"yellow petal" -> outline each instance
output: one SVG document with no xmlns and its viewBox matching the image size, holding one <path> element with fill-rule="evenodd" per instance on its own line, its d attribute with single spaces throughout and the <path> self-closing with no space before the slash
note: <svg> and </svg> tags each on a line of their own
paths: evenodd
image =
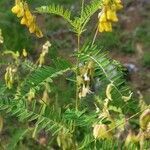
<svg viewBox="0 0 150 150">
<path fill-rule="evenodd" d="M 107 19 L 111 21 L 117 22 L 118 20 L 116 13 L 116 11 L 109 9 L 107 11 Z"/>
<path fill-rule="evenodd" d="M 119 10 L 123 8 L 123 5 L 121 4 L 116 4 L 116 10 Z"/>
<path fill-rule="evenodd" d="M 24 11 L 25 10 L 21 9 L 20 10 L 17 14 L 18 19 L 19 18 L 24 16 Z"/>
<path fill-rule="evenodd" d="M 100 22 L 106 22 L 107 20 L 106 13 L 102 13 L 99 19 Z"/>
<path fill-rule="evenodd" d="M 98 26 L 99 32 L 104 32 L 105 31 L 104 28 L 104 23 L 102 22 L 100 22 Z"/>
<path fill-rule="evenodd" d="M 129 96 L 122 96 L 122 98 L 125 102 L 131 99 L 131 98 L 133 94 L 132 91 Z"/>
<path fill-rule="evenodd" d="M 110 2 L 110 0 L 103 0 L 103 4 L 106 5 L 108 5 Z"/>
<path fill-rule="evenodd" d="M 15 6 L 19 7 L 19 11 L 15 14 L 17 14 L 17 17 L 23 17 L 24 13 L 24 8 L 23 3 L 19 3 Z"/>
<path fill-rule="evenodd" d="M 147 127 L 150 122 L 150 109 L 146 109 L 141 115 L 140 118 L 139 123 L 140 121 L 140 127 L 144 130 L 146 130 Z"/>
<path fill-rule="evenodd" d="M 43 37 L 43 33 L 42 32 L 38 27 L 36 31 L 36 35 L 38 38 L 42 38 Z"/>
<path fill-rule="evenodd" d="M 104 30 L 107 32 L 112 32 L 112 27 L 111 22 L 105 22 L 104 25 Z"/>
<path fill-rule="evenodd" d="M 24 17 L 22 18 L 20 23 L 23 25 L 26 25 L 27 23 L 27 19 Z"/>
<path fill-rule="evenodd" d="M 26 49 L 23 49 L 22 55 L 25 57 L 27 57 L 28 54 L 27 53 Z"/>
<path fill-rule="evenodd" d="M 111 132 L 108 132 L 109 129 L 107 125 L 103 124 L 97 125 L 99 124 L 95 125 L 94 124 L 93 135 L 95 139 L 108 139 L 112 138 L 112 136 Z"/>
<path fill-rule="evenodd" d="M 26 10 L 25 13 L 27 19 L 29 20 L 33 18 L 33 17 L 30 11 L 28 10 Z"/>
<path fill-rule="evenodd" d="M 109 100 L 112 100 L 111 93 L 113 88 L 113 84 L 111 83 L 109 84 L 108 85 L 106 89 L 106 95 Z"/>
<path fill-rule="evenodd" d="M 32 26 L 29 27 L 29 31 L 30 33 L 34 33 L 36 29 L 36 27 L 34 23 L 30 25 Z"/>
<path fill-rule="evenodd" d="M 100 125 L 94 125 L 93 134 L 93 135 L 96 140 L 99 136 Z"/>
<path fill-rule="evenodd" d="M 15 5 L 11 10 L 14 14 L 17 14 L 20 10 L 20 6 L 19 5 Z"/>
<path fill-rule="evenodd" d="M 115 3 L 121 3 L 121 0 L 114 0 Z"/>
<path fill-rule="evenodd" d="M 31 17 L 29 20 L 29 17 L 27 22 L 28 26 L 29 26 L 34 23 L 35 25 L 34 18 L 35 17 Z"/>
</svg>

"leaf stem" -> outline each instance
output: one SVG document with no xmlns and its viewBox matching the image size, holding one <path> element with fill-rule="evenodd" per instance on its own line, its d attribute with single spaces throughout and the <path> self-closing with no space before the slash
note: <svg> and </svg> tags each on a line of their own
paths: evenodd
<svg viewBox="0 0 150 150">
<path fill-rule="evenodd" d="M 85 0 L 82 0 L 82 4 L 81 11 L 81 17 L 84 11 L 84 6 Z"/>
<path fill-rule="evenodd" d="M 76 110 L 78 110 L 79 102 L 79 92 L 78 94 L 79 91 L 77 77 L 78 77 L 78 73 L 79 59 L 77 54 L 76 69 Z M 80 37 L 82 32 L 80 30 L 77 34 L 77 53 L 80 51 Z M 84 10 L 84 6 L 85 0 L 82 0 L 81 7 L 81 17 L 82 17 Z"/>
<path fill-rule="evenodd" d="M 79 59 L 77 54 L 76 69 L 76 110 L 78 110 L 78 107 L 79 103 L 78 105 L 79 100 L 78 91 L 79 93 L 78 85 L 77 76 L 78 78 L 78 73 Z M 77 53 L 80 51 L 80 34 L 78 34 L 77 37 Z"/>
</svg>

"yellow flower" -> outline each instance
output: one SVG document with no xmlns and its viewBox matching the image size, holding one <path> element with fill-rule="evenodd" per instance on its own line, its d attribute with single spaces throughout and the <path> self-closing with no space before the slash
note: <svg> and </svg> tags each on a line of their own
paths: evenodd
<svg viewBox="0 0 150 150">
<path fill-rule="evenodd" d="M 112 32 L 112 27 L 111 22 L 101 22 L 99 25 L 99 32 L 104 32 L 104 31 L 108 32 Z"/>
<path fill-rule="evenodd" d="M 125 142 L 125 146 L 127 146 L 128 148 L 129 144 L 134 143 L 140 142 L 139 141 L 139 137 L 136 135 L 134 135 L 136 134 L 131 131 L 129 131 L 129 133 L 126 138 Z"/>
<path fill-rule="evenodd" d="M 99 20 L 101 22 L 106 22 L 107 21 L 107 17 L 105 12 L 103 12 L 100 17 Z"/>
<path fill-rule="evenodd" d="M 45 61 L 45 57 L 48 52 L 49 48 L 50 46 L 51 48 L 51 43 L 49 41 L 45 41 L 47 42 L 43 45 L 42 51 L 38 60 L 37 61 L 37 62 L 39 65 L 40 68 L 44 63 Z M 40 34 L 36 36 L 40 36 L 41 33 L 39 33 Z M 40 32 L 40 30 L 38 31 Z"/>
<path fill-rule="evenodd" d="M 108 5 L 110 2 L 110 0 L 103 0 L 103 4 L 106 5 Z"/>
<path fill-rule="evenodd" d="M 35 33 L 38 38 L 42 38 L 43 36 L 43 34 L 41 30 L 37 27 L 36 32 L 37 33 Z"/>
<path fill-rule="evenodd" d="M 121 3 L 121 0 L 114 0 L 114 2 L 119 3 Z"/>
<path fill-rule="evenodd" d="M 104 27 L 102 22 L 100 22 L 98 26 L 99 32 L 104 32 L 104 30 L 105 32 Z"/>
<path fill-rule="evenodd" d="M 23 25 L 27 25 L 27 21 L 26 17 L 24 17 L 22 18 L 20 23 Z"/>
<path fill-rule="evenodd" d="M 23 3 L 19 2 L 21 3 L 16 4 L 12 9 L 12 12 L 17 15 L 18 18 L 23 17 L 24 13 Z"/>
<path fill-rule="evenodd" d="M 22 8 L 17 14 L 17 16 L 18 18 L 23 17 L 24 13 L 24 10 Z"/>
<path fill-rule="evenodd" d="M 42 31 L 40 30 L 36 23 L 36 19 L 34 15 L 33 16 L 29 9 L 28 4 L 26 2 L 22 2 L 19 0 L 17 0 L 16 3 L 16 5 L 12 8 L 12 12 L 18 16 L 16 17 L 22 17 L 21 21 L 19 22 L 23 25 L 25 25 L 29 28 L 29 32 L 31 33 L 35 33 L 37 37 L 41 38 L 42 37 L 43 37 Z"/>
<path fill-rule="evenodd" d="M 122 3 L 121 5 L 121 0 L 114 0 L 115 9 L 118 10 L 122 9 L 123 7 Z"/>
<path fill-rule="evenodd" d="M 146 130 L 148 125 L 150 122 L 150 109 L 146 109 L 140 116 L 140 121 L 139 119 L 141 129 Z"/>
<path fill-rule="evenodd" d="M 26 11 L 25 9 L 25 14 L 28 19 L 31 19 L 33 17 L 30 11 L 29 10 L 28 8 Z"/>
<path fill-rule="evenodd" d="M 19 12 L 20 10 L 20 6 L 18 4 L 14 6 L 11 10 L 14 14 L 20 13 Z"/>
<path fill-rule="evenodd" d="M 98 26 L 99 32 L 112 32 L 112 22 L 116 22 L 118 21 L 118 17 L 117 16 L 116 11 L 122 8 L 123 7 L 121 3 L 121 0 L 113 0 L 115 1 L 107 0 L 103 0 L 103 4 L 101 13 L 99 13 L 99 24 Z"/>
<path fill-rule="evenodd" d="M 116 5 L 116 10 L 119 10 L 123 8 L 123 5 L 119 3 L 117 4 Z"/>
<path fill-rule="evenodd" d="M 10 89 L 12 88 L 14 81 L 16 70 L 17 72 L 16 68 L 14 68 L 10 66 L 9 65 L 6 69 L 6 72 L 4 77 L 5 79 L 6 86 Z"/>
<path fill-rule="evenodd" d="M 36 29 L 36 27 L 34 23 L 32 23 L 29 27 L 29 31 L 30 33 L 34 33 Z"/>
<path fill-rule="evenodd" d="M 28 9 L 26 12 L 25 10 L 25 15 L 28 21 L 28 25 L 29 27 L 31 23 L 32 24 L 35 20 L 34 18 L 35 18 Z"/>
<path fill-rule="evenodd" d="M 22 55 L 25 57 L 27 57 L 28 54 L 27 53 L 26 49 L 23 49 Z"/>
<path fill-rule="evenodd" d="M 99 25 L 99 32 L 104 32 L 104 31 L 108 32 L 112 32 L 112 27 L 111 22 L 101 22 Z"/>
<path fill-rule="evenodd" d="M 107 125 L 103 124 L 98 125 L 97 123 L 96 125 L 94 125 L 93 131 L 93 135 L 95 139 L 111 139 L 112 137 L 112 136 L 111 132 L 108 132 L 109 129 Z"/>
<path fill-rule="evenodd" d="M 118 20 L 116 13 L 117 12 L 111 9 L 108 9 L 107 12 L 107 19 L 114 22 L 117 22 Z"/>
<path fill-rule="evenodd" d="M 36 24 L 35 21 L 35 17 L 33 16 L 27 19 L 28 21 L 27 22 L 27 26 L 29 26 L 34 23 L 35 24 Z"/>
<path fill-rule="evenodd" d="M 112 26 L 111 22 L 107 22 L 103 25 L 105 26 L 105 31 L 110 32 L 112 32 Z"/>
</svg>

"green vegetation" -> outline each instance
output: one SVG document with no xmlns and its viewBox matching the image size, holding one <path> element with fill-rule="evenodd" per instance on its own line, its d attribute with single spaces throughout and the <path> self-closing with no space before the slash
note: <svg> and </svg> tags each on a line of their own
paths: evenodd
<svg viewBox="0 0 150 150">
<path fill-rule="evenodd" d="M 3 16 L 0 25 L 2 32 L 0 36 L 1 51 L 0 58 L 0 87 L 0 149 L 9 150 L 25 149 L 46 150 L 52 149 L 57 150 L 89 150 L 130 149 L 148 149 L 150 146 L 149 140 L 150 136 L 149 132 L 150 120 L 150 107 L 144 101 L 143 96 L 138 90 L 138 96 L 132 91 L 124 78 L 124 67 L 118 62 L 109 57 L 108 51 L 123 51 L 129 53 L 134 52 L 133 47 L 135 39 L 132 41 L 133 36 L 127 33 L 119 34 L 121 30 L 117 27 L 111 32 L 107 33 L 103 32 L 98 36 L 102 28 L 99 24 L 103 25 L 104 31 L 111 31 L 108 17 L 106 22 L 101 21 L 101 15 L 104 15 L 104 10 L 112 5 L 116 7 L 122 7 L 121 2 L 114 0 L 107 4 L 107 1 L 93 0 L 86 4 L 84 0 L 74 5 L 78 5 L 79 13 L 76 13 L 76 9 L 68 9 L 75 3 L 71 0 L 55 1 L 56 2 L 46 0 L 42 1 L 26 1 L 19 0 L 14 4 L 1 0 L 0 5 L 7 6 L 8 12 L 5 13 L 5 8 L 0 10 Z M 92 24 L 92 29 L 89 30 L 89 26 L 94 15 L 100 13 L 96 24 Z M 144 53 L 143 60 L 144 65 L 149 66 L 149 60 L 148 53 Z M 142 38 L 144 32 L 140 30 L 135 33 L 138 40 Z M 116 11 L 110 10 L 110 18 L 116 20 Z M 41 39 L 37 39 L 37 30 L 40 35 Z M 62 31 L 57 33 L 58 29 Z"/>
<path fill-rule="evenodd" d="M 147 67 L 150 67 L 150 52 L 145 52 L 143 58 L 142 57 L 143 61 L 143 65 Z"/>
</svg>

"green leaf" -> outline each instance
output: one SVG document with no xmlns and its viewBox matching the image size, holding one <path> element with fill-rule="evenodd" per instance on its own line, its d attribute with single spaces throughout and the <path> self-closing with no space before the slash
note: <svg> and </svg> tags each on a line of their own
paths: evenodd
<svg viewBox="0 0 150 150">
<path fill-rule="evenodd" d="M 29 130 L 27 129 L 17 129 L 15 133 L 14 133 L 12 138 L 11 136 L 11 139 L 8 146 L 7 145 L 7 150 L 15 150 L 16 145 L 17 147 L 18 142 L 22 140 L 25 135 L 26 135 Z"/>
<path fill-rule="evenodd" d="M 70 23 L 72 24 L 71 16 L 71 12 L 68 10 L 63 8 L 63 6 L 52 4 L 53 5 L 46 6 L 42 6 L 38 8 L 35 9 L 40 13 L 45 13 L 57 15 L 62 17 Z"/>
</svg>

